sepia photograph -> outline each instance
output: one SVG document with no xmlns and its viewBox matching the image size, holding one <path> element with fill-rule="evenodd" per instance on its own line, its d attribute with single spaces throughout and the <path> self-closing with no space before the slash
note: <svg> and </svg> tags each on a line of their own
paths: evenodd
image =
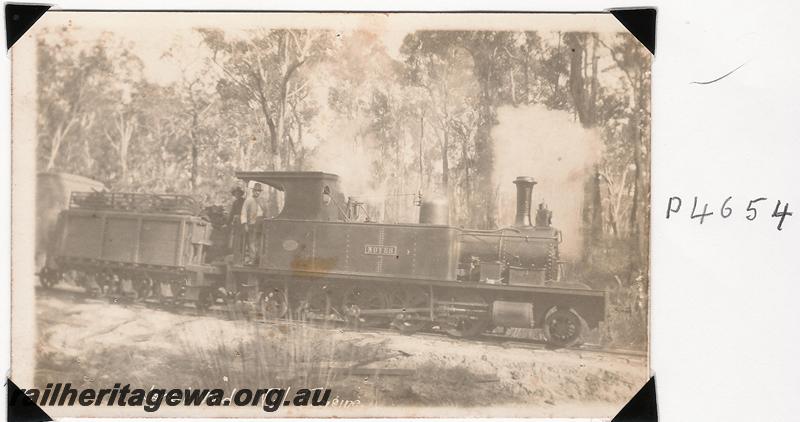
<svg viewBox="0 0 800 422">
<path fill-rule="evenodd" d="M 50 11 L 11 49 L 13 170 L 12 379 L 52 417 L 446 417 L 613 418 L 649 379 L 651 95 L 651 53 L 609 13 L 468 13 L 88 12 Z"/>
</svg>

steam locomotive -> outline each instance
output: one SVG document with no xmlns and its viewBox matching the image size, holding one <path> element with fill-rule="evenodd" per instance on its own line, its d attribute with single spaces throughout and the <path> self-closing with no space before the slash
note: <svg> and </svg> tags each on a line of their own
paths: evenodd
<svg viewBox="0 0 800 422">
<path fill-rule="evenodd" d="M 47 262 L 39 274 L 41 283 L 47 286 L 71 277 L 92 293 L 132 300 L 156 301 L 166 304 L 192 304 L 202 311 L 220 302 L 266 319 L 332 320 L 345 321 L 364 327 L 391 326 L 405 333 L 434 329 L 466 339 L 496 328 L 541 328 L 547 341 L 556 347 L 578 344 L 586 328 L 596 328 L 605 319 L 606 293 L 564 280 L 559 254 L 560 232 L 551 225 L 552 213 L 540 204 L 532 222 L 531 217 L 532 177 L 517 177 L 516 219 L 511 226 L 495 230 L 465 229 L 449 225 L 447 202 L 439 200 L 419 201 L 419 224 L 387 224 L 361 219 L 358 200 L 344 198 L 337 175 L 320 172 L 237 172 L 237 179 L 264 184 L 284 193 L 284 205 L 277 217 L 260 219 L 250 236 L 256 236 L 255 260 L 246 260 L 243 233 L 234 233 L 231 242 L 224 229 L 201 216 L 196 205 L 189 196 L 93 192 L 72 192 L 69 207 L 60 213 Z"/>
</svg>

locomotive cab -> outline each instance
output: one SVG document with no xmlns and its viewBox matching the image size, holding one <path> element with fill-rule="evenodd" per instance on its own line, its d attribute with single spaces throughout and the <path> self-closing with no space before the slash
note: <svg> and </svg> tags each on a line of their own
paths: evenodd
<svg viewBox="0 0 800 422">
<path fill-rule="evenodd" d="M 340 189 L 339 177 L 334 174 L 319 172 L 237 172 L 236 177 L 246 182 L 254 181 L 267 185 L 285 194 L 283 210 L 274 218 L 281 219 L 307 220 L 314 221 L 343 221 L 347 219 L 347 208 L 345 198 Z"/>
</svg>

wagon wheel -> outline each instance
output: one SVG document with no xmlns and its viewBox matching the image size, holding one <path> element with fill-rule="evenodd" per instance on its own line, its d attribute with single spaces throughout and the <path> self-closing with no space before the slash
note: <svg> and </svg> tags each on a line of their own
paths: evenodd
<svg viewBox="0 0 800 422">
<path fill-rule="evenodd" d="M 76 287 L 82 287 L 80 281 L 80 277 L 82 274 L 78 271 L 74 269 L 64 271 L 61 275 L 61 281 L 67 284 L 70 284 Z"/>
<path fill-rule="evenodd" d="M 489 322 L 485 316 L 465 315 L 457 315 L 459 314 L 448 317 L 448 327 L 445 332 L 451 336 L 458 338 L 470 338 L 475 337 L 485 331 L 488 326 Z M 472 304 L 476 306 L 487 305 L 485 299 L 478 294 L 470 292 L 457 292 L 451 296 L 451 301 L 455 303 L 465 303 Z"/>
<path fill-rule="evenodd" d="M 158 280 L 156 283 L 158 294 L 159 303 L 163 306 L 169 306 L 179 304 L 179 297 L 181 293 L 180 286 L 180 282 L 164 280 Z"/>
<path fill-rule="evenodd" d="M 214 302 L 214 297 L 213 290 L 207 287 L 203 287 L 200 291 L 198 295 L 198 299 L 195 303 L 197 310 L 204 313 L 208 311 L 210 307 Z"/>
<path fill-rule="evenodd" d="M 40 285 L 45 288 L 50 288 L 55 284 L 52 279 L 51 271 L 48 267 L 44 267 L 35 275 L 37 275 Z"/>
<path fill-rule="evenodd" d="M 301 300 L 296 312 L 298 317 L 302 320 L 308 320 L 327 319 L 331 313 L 332 309 L 329 296 L 327 290 L 327 286 L 322 285 L 320 286 L 310 286 L 306 292 L 304 299 Z"/>
<path fill-rule="evenodd" d="M 103 286 L 97 280 L 102 277 L 100 274 L 80 273 L 76 277 L 76 283 L 85 290 L 87 294 L 91 297 L 101 297 L 103 294 Z"/>
<path fill-rule="evenodd" d="M 106 272 L 99 272 L 92 275 L 87 275 L 87 285 L 86 289 L 95 297 L 105 297 L 113 291 L 113 275 Z"/>
<path fill-rule="evenodd" d="M 120 297 L 130 301 L 134 301 L 138 300 L 141 296 L 140 291 L 137 289 L 136 280 L 130 276 L 124 276 L 119 279 L 117 289 L 117 293 Z"/>
<path fill-rule="evenodd" d="M 388 315 L 374 315 L 364 314 L 364 311 L 387 309 L 387 297 L 379 288 L 372 286 L 355 286 L 351 287 L 345 294 L 342 303 L 342 311 L 348 320 L 358 325 L 370 327 L 374 327 L 389 324 L 389 319 Z"/>
<path fill-rule="evenodd" d="M 152 280 L 146 277 L 139 277 L 134 280 L 134 288 L 137 293 L 139 299 L 142 300 L 147 298 L 153 295 L 153 284 Z"/>
<path fill-rule="evenodd" d="M 287 315 L 288 309 L 288 298 L 284 289 L 277 287 L 267 287 L 267 290 L 263 291 L 259 299 L 260 309 L 262 316 L 265 321 L 281 319 Z"/>
<path fill-rule="evenodd" d="M 39 281 L 42 286 L 46 288 L 50 288 L 59 282 L 61 275 L 58 271 L 47 267 L 43 267 L 38 274 Z"/>
<path fill-rule="evenodd" d="M 187 286 L 186 280 L 179 279 L 172 282 L 171 286 L 174 296 L 174 304 L 179 305 L 185 300 L 184 296 Z"/>
<path fill-rule="evenodd" d="M 547 341 L 550 345 L 557 347 L 568 347 L 576 345 L 579 341 L 581 337 L 583 325 L 582 319 L 573 309 L 553 308 L 546 314 L 544 325 L 544 334 Z"/>
<path fill-rule="evenodd" d="M 429 296 L 426 290 L 419 286 L 413 286 L 398 287 L 390 291 L 388 297 L 388 307 L 392 309 L 403 309 L 403 311 L 397 314 L 392 322 L 392 326 L 405 334 L 411 334 L 425 328 L 429 323 L 425 318 L 425 314 L 418 312 L 407 312 L 406 309 L 421 308 L 429 307 Z"/>
</svg>

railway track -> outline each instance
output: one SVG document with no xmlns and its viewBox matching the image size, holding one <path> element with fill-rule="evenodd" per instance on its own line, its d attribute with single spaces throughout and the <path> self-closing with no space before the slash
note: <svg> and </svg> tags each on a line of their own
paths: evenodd
<svg viewBox="0 0 800 422">
<path fill-rule="evenodd" d="M 202 312 L 193 306 L 181 305 L 165 305 L 156 302 L 144 301 L 131 302 L 115 296 L 95 297 L 78 287 L 62 284 L 49 287 L 36 286 L 37 295 L 51 295 L 85 302 L 106 303 L 114 303 L 129 307 L 157 309 L 181 315 L 202 316 L 212 316 L 227 319 L 250 319 L 255 323 L 293 327 L 308 326 L 333 332 L 341 331 L 382 333 L 397 335 L 402 333 L 390 327 L 376 327 L 360 328 L 344 321 L 332 320 L 264 320 L 254 312 L 233 311 L 225 305 L 214 304 Z M 465 342 L 507 348 L 519 348 L 535 350 L 562 351 L 572 351 L 620 356 L 637 359 L 647 359 L 646 351 L 608 348 L 601 347 L 603 345 L 586 343 L 578 346 L 554 348 L 541 339 L 518 337 L 495 333 L 486 333 L 474 338 L 452 338 L 444 332 L 434 329 L 413 333 L 414 337 L 434 339 L 438 341 L 451 342 L 455 345 L 461 345 Z"/>
</svg>

